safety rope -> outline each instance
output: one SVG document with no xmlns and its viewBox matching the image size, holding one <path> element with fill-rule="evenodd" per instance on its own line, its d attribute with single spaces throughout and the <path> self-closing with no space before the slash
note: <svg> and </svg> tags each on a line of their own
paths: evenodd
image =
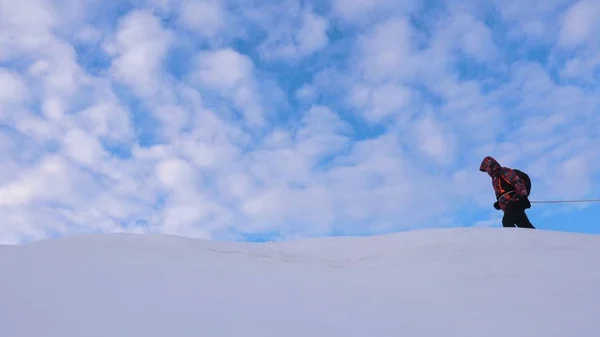
<svg viewBox="0 0 600 337">
<path fill-rule="evenodd" d="M 558 200 L 538 201 L 530 201 L 530 203 L 555 203 L 589 203 L 600 202 L 600 199 L 581 199 L 579 200 Z"/>
</svg>

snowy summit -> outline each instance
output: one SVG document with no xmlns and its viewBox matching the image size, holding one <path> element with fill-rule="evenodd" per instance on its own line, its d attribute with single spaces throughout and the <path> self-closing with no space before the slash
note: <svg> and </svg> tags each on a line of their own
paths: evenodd
<svg viewBox="0 0 600 337">
<path fill-rule="evenodd" d="M 349 337 L 353 336 L 394 337 L 595 337 L 600 336 L 599 304 L 600 300 L 600 236 L 535 230 L 472 228 L 416 231 L 383 236 L 311 239 L 277 243 L 227 243 L 161 235 L 112 234 L 64 238 L 17 246 L 0 246 L 0 332 L 5 337 L 188 337 L 284 337 Z"/>
</svg>

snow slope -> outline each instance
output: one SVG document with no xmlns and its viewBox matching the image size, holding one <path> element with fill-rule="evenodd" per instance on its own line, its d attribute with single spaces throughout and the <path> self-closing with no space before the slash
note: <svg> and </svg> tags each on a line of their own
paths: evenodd
<svg viewBox="0 0 600 337">
<path fill-rule="evenodd" d="M 0 246 L 0 335 L 8 337 L 159 337 L 231 337 L 236 336 L 269 337 L 431 336 L 442 337 L 575 337 L 600 336 L 600 236 L 516 229 L 471 228 L 416 231 L 376 237 L 318 239 L 271 244 L 209 242 L 172 236 L 119 234 L 75 237 L 41 242 L 24 246 Z"/>
</svg>

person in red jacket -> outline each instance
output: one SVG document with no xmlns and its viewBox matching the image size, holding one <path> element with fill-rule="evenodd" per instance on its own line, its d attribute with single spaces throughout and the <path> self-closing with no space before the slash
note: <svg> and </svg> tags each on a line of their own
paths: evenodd
<svg viewBox="0 0 600 337">
<path fill-rule="evenodd" d="M 505 212 L 502 220 L 503 227 L 512 227 L 531 228 L 535 228 L 530 221 L 525 213 L 525 209 L 530 208 L 531 205 L 528 199 L 528 192 L 524 181 L 518 176 L 516 172 L 509 168 L 501 166 L 493 157 L 487 156 L 482 160 L 479 171 L 487 173 L 492 179 L 492 183 L 497 201 L 493 204 L 495 209 Z"/>
</svg>

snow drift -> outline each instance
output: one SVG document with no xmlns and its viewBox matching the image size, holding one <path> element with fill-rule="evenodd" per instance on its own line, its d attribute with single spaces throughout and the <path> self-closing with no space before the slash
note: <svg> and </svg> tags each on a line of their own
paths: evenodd
<svg viewBox="0 0 600 337">
<path fill-rule="evenodd" d="M 376 336 L 497 337 L 575 337 L 600 336 L 600 236 L 518 229 L 479 229 L 426 230 L 374 237 L 314 239 L 284 243 L 264 244 L 210 242 L 163 235 L 129 235 L 121 234 L 71 237 L 21 246 L 0 246 L 0 335 L 8 337 L 134 337 L 199 337 L 266 336 L 289 337 Z"/>
</svg>

